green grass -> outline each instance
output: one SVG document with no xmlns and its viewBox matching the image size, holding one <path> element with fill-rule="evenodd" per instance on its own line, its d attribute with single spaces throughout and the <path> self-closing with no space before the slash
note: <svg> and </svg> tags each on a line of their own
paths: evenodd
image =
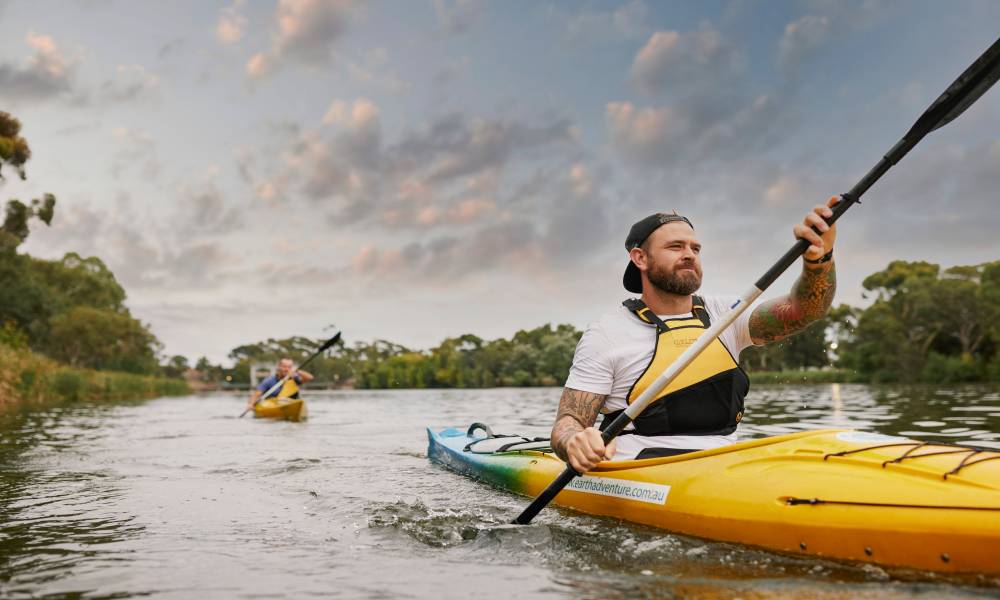
<svg viewBox="0 0 1000 600">
<path fill-rule="evenodd" d="M 163 396 L 188 394 L 189 390 L 187 384 L 180 380 L 118 372 L 71 368 L 24 349 L 17 349 L 0 344 L 0 410 L 24 406 L 39 406 L 62 402 L 93 402 L 138 400 Z"/>
</svg>

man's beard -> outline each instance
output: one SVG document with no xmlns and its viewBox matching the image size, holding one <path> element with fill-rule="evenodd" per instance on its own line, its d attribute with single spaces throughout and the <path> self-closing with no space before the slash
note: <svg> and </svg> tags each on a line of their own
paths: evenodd
<svg viewBox="0 0 1000 600">
<path fill-rule="evenodd" d="M 647 275 L 651 284 L 663 292 L 683 296 L 691 295 L 699 289 L 701 284 L 701 272 L 696 265 L 691 265 L 692 270 L 683 269 L 679 268 L 673 272 L 669 272 L 655 263 L 651 263 Z"/>
</svg>

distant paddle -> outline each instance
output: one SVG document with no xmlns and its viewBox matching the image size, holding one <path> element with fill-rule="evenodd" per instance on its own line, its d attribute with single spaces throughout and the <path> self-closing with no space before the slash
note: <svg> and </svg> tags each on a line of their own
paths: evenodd
<svg viewBox="0 0 1000 600">
<path fill-rule="evenodd" d="M 954 120 L 988 90 L 1000 77 L 1000 39 L 998 39 L 925 111 L 906 134 L 849 192 L 842 194 L 841 199 L 833 208 L 832 216 L 824 220 L 831 225 L 883 175 L 915 146 L 926 135 Z M 810 242 L 800 238 L 731 308 L 722 318 L 715 322 L 634 401 L 601 434 L 606 445 L 619 434 L 713 341 L 743 312 L 794 262 L 808 249 Z M 527 524 L 571 481 L 579 475 L 570 465 L 514 520 L 513 524 Z"/>
<path fill-rule="evenodd" d="M 296 369 L 302 368 L 339 341 L 341 336 L 341 332 L 339 332 L 328 340 L 313 354 L 299 365 Z M 289 371 L 282 379 L 277 382 L 256 400 L 252 406 L 243 411 L 238 418 L 242 418 L 262 400 L 266 398 L 273 392 L 281 387 L 290 377 L 293 371 Z"/>
</svg>

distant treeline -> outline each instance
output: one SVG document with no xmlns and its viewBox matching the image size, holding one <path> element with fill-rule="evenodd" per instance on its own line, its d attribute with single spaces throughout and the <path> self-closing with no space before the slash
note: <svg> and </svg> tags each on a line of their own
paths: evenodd
<svg viewBox="0 0 1000 600">
<path fill-rule="evenodd" d="M 863 287 L 874 301 L 865 309 L 840 304 L 825 318 L 799 334 L 777 344 L 744 350 L 740 361 L 749 372 L 768 372 L 766 381 L 782 381 L 771 372 L 789 372 L 788 381 L 937 382 L 1000 381 L 1000 261 L 974 266 L 955 267 L 942 271 L 937 264 L 897 261 L 864 280 Z M 447 339 L 431 350 L 415 350 L 383 340 L 337 347 L 312 363 L 310 369 L 320 381 L 363 388 L 421 388 L 562 385 L 568 374 L 575 346 L 582 332 L 569 324 L 519 331 L 509 339 L 484 340 L 472 334 Z M 299 337 L 240 346 L 230 353 L 235 367 L 226 370 L 198 361 L 205 373 L 228 374 L 234 381 L 247 381 L 251 362 L 271 362 L 284 355 L 299 360 L 312 353 L 323 341 Z M 837 370 L 808 377 L 793 376 L 796 371 Z"/>
<path fill-rule="evenodd" d="M 485 340 L 472 334 L 447 339 L 435 348 L 426 351 L 414 350 L 383 340 L 333 348 L 310 364 L 309 369 L 320 381 L 345 384 L 361 388 L 421 388 L 523 386 L 546 386 L 561 385 L 567 376 L 575 346 L 581 334 L 572 325 L 545 326 L 518 332 L 510 339 Z M 300 360 L 314 351 L 323 341 L 299 337 L 283 340 L 274 340 L 237 347 L 229 355 L 236 363 L 231 371 L 214 367 L 218 373 L 229 374 L 234 381 L 247 381 L 251 364 L 255 362 L 272 362 L 285 355 Z"/>
</svg>

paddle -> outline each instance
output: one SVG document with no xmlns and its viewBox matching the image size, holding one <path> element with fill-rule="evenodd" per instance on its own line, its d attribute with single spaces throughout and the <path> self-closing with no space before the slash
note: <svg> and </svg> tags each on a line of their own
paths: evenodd
<svg viewBox="0 0 1000 600">
<path fill-rule="evenodd" d="M 252 406 L 243 411 L 238 418 L 242 418 L 244 416 L 263 399 L 267 398 L 269 394 L 280 388 L 289 378 L 294 372 L 290 370 L 283 378 L 276 383 L 256 400 Z M 323 352 L 331 347 L 338 342 L 341 336 L 340 331 L 328 340 L 314 353 L 299 365 L 298 368 L 302 368 L 317 357 Z"/>
<path fill-rule="evenodd" d="M 1000 39 L 998 39 L 953 83 L 927 109 L 904 136 L 849 192 L 845 193 L 834 207 L 832 216 L 824 220 L 831 225 L 852 205 L 884 174 L 914 147 L 923 137 L 953 120 L 970 106 L 1000 78 Z M 808 249 L 810 243 L 804 239 L 799 239 L 730 309 L 722 318 L 716 321 L 634 401 L 601 434 L 606 445 L 626 428 L 659 394 L 680 373 L 743 312 L 794 262 Z M 567 485 L 579 475 L 570 465 L 514 520 L 513 524 L 527 524 Z"/>
</svg>

